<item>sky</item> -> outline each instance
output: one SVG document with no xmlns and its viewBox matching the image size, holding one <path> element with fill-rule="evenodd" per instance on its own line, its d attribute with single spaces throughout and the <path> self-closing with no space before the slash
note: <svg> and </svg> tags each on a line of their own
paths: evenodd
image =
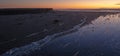
<svg viewBox="0 0 120 56">
<path fill-rule="evenodd" d="M 0 8 L 47 8 L 62 9 L 68 8 L 75 9 L 93 9 L 96 8 L 94 9 L 99 8 L 120 8 L 120 0 L 0 0 Z"/>
</svg>

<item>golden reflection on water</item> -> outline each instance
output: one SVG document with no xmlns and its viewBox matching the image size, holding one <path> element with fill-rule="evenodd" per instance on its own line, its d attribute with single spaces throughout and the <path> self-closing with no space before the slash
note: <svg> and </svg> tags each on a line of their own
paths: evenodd
<svg viewBox="0 0 120 56">
<path fill-rule="evenodd" d="M 120 14 L 117 14 L 113 15 L 109 15 L 97 17 L 99 18 L 95 21 L 93 22 L 100 23 L 110 23 L 110 22 L 114 24 L 120 23 Z"/>
<path fill-rule="evenodd" d="M 91 24 L 89 24 L 80 28 L 77 34 L 79 34 L 82 38 L 82 36 L 87 37 L 91 36 L 95 37 L 95 35 L 100 35 L 100 34 L 104 37 L 109 37 L 119 35 L 120 29 L 120 25 L 119 27 L 120 23 L 120 14 L 119 13 L 117 14 L 109 14 L 105 16 L 100 16 L 91 22 Z"/>
</svg>

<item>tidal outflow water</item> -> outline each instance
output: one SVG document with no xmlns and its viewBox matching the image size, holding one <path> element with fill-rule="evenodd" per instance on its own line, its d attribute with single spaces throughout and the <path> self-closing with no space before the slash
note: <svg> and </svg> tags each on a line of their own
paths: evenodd
<svg viewBox="0 0 120 56">
<path fill-rule="evenodd" d="M 77 31 L 71 32 L 73 33 L 64 34 L 55 38 L 55 36 L 50 36 L 45 38 L 44 40 L 40 41 L 34 42 L 32 44 L 22 47 L 13 49 L 9 51 L 2 55 L 5 56 L 9 55 L 13 56 L 18 55 L 35 56 L 120 56 L 120 14 L 118 13 L 116 14 L 109 14 L 104 16 L 100 16 L 91 22 L 91 23 L 81 27 L 76 27 Z M 40 44 L 42 41 L 44 42 L 45 43 L 43 44 L 42 45 Z M 48 42 L 45 42 L 43 41 L 46 41 Z"/>
</svg>

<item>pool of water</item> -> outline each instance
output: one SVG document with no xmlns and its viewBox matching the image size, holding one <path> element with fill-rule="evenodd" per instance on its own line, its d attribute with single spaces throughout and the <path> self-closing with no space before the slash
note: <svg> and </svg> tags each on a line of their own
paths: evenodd
<svg viewBox="0 0 120 56">
<path fill-rule="evenodd" d="M 19 52 L 20 55 L 22 51 L 24 51 L 30 48 L 30 50 L 33 50 L 34 48 L 34 52 L 25 52 L 30 54 L 27 55 L 30 56 L 36 55 L 47 56 L 120 56 L 120 14 L 107 14 L 109 15 L 101 16 L 100 16 L 94 20 L 89 24 L 86 25 L 79 28 L 78 26 L 77 31 L 71 32 L 73 33 L 64 34 L 50 41 L 46 44 L 42 46 L 40 46 L 36 44 L 37 45 L 33 44 L 35 45 L 30 45 L 30 47 L 24 47 L 24 50 L 23 47 L 21 48 L 15 49 L 16 50 L 21 49 L 21 52 Z M 14 55 L 13 56 L 17 54 L 17 55 L 19 54 L 15 51 L 13 51 L 15 52 L 10 55 Z M 34 47 L 32 46 L 38 46 L 36 47 L 32 48 Z M 6 54 L 6 55 L 10 53 L 11 52 L 7 53 Z"/>
</svg>

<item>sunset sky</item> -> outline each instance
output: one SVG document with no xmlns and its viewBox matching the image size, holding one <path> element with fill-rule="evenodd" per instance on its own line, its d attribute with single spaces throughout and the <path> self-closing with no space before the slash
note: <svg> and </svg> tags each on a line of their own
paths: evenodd
<svg viewBox="0 0 120 56">
<path fill-rule="evenodd" d="M 62 9 L 68 8 L 83 9 L 90 9 L 93 8 L 91 9 L 96 8 L 120 8 L 120 0 L 0 0 L 0 8 L 47 8 Z"/>
</svg>

